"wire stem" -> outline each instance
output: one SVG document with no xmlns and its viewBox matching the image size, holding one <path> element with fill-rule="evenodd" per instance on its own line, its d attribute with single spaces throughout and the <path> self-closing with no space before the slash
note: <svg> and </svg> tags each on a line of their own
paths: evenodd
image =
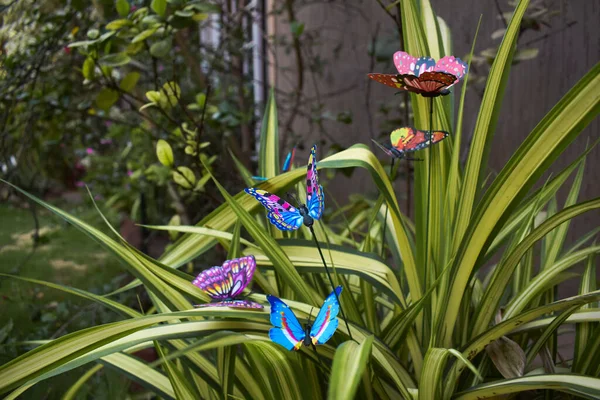
<svg viewBox="0 0 600 400">
<path fill-rule="evenodd" d="M 338 303 L 345 323 L 347 328 L 347 330 L 351 340 L 354 340 L 351 333 L 344 310 L 337 294 L 335 290 L 335 286 L 324 257 L 320 246 L 315 234 L 313 226 L 310 226 L 309 228 L 318 249 L 318 251 L 322 260 L 324 267 L 332 288 L 334 296 L 335 296 Z"/>
<path fill-rule="evenodd" d="M 312 347 L 314 351 L 316 357 L 320 366 L 321 367 L 324 374 L 328 371 L 327 370 L 318 353 L 315 344 L 312 344 Z"/>
<path fill-rule="evenodd" d="M 428 171 L 427 175 L 428 177 L 427 202 L 426 213 L 426 224 L 425 251 L 425 256 L 424 258 L 425 262 L 423 267 L 424 269 L 424 290 L 427 290 L 428 280 L 429 237 L 430 213 L 431 185 L 432 156 L 432 149 L 431 145 L 433 118 L 434 99 L 432 96 L 430 99 L 429 128 L 428 133 L 430 142 L 428 150 L 429 154 Z M 425 319 L 424 317 L 423 323 L 425 323 Z"/>
</svg>

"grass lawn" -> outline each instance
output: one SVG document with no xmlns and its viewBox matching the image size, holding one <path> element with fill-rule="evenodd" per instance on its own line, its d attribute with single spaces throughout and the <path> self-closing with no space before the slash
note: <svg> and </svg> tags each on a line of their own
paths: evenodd
<svg viewBox="0 0 600 400">
<path fill-rule="evenodd" d="M 125 277 L 124 270 L 117 260 L 89 237 L 46 210 L 37 207 L 40 229 L 40 243 L 32 254 L 34 221 L 29 210 L 0 203 L 0 273 L 38 279 L 70 286 L 100 294 L 104 294 L 116 289 Z M 0 366 L 31 348 L 18 343 L 27 340 L 55 338 L 79 329 L 120 319 L 116 314 L 86 300 L 50 288 L 0 276 Z M 23 398 L 57 398 L 65 391 L 65 387 L 90 366 L 52 379 L 52 384 L 37 385 L 25 393 Z M 108 230 L 95 210 L 88 205 L 79 206 L 60 204 L 61 208 L 104 231 Z M 117 301 L 130 301 L 133 294 L 127 294 Z M 114 216 L 110 222 L 118 227 Z M 97 378 L 106 380 L 108 375 Z"/>
</svg>

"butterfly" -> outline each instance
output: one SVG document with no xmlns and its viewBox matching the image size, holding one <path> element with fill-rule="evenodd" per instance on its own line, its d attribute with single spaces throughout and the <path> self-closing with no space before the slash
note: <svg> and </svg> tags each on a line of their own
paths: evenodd
<svg viewBox="0 0 600 400">
<path fill-rule="evenodd" d="M 256 262 L 253 255 L 243 257 L 225 261 L 221 266 L 215 266 L 203 271 L 194 279 L 192 283 L 204 291 L 213 299 L 219 301 L 210 303 L 198 305 L 195 307 L 221 307 L 244 308 L 262 309 L 264 307 L 260 304 L 246 299 L 235 299 L 251 281 L 256 268 Z"/>
<path fill-rule="evenodd" d="M 296 147 L 294 147 L 287 155 L 281 170 L 283 172 L 287 172 L 291 169 L 290 168 L 293 163 L 295 157 L 295 153 Z M 262 182 L 262 181 L 266 181 L 268 179 L 266 177 L 258 176 L 252 176 L 252 179 Z"/>
<path fill-rule="evenodd" d="M 303 224 L 309 227 L 313 225 L 314 221 L 321 218 L 324 208 L 324 192 L 322 187 L 318 182 L 318 177 L 316 165 L 316 151 L 317 147 L 315 144 L 311 149 L 307 169 L 307 198 L 306 205 L 302 204 L 297 208 L 293 206 L 276 195 L 260 189 L 250 188 L 246 188 L 245 191 L 254 197 L 269 211 L 267 215 L 269 221 L 279 229 L 285 231 L 297 230 Z"/>
<path fill-rule="evenodd" d="M 448 136 L 448 133 L 444 131 L 431 131 L 433 132 L 418 130 L 411 127 L 403 127 L 393 131 L 390 135 L 390 144 L 382 144 L 374 140 L 372 141 L 390 156 L 397 158 L 405 158 L 406 153 L 414 152 L 425 148 L 444 139 Z"/>
<path fill-rule="evenodd" d="M 421 57 L 417 59 L 405 52 L 399 51 L 394 54 L 394 62 L 399 74 L 384 74 L 374 73 L 368 74 L 368 77 L 378 82 L 391 87 L 423 95 L 425 97 L 434 97 L 442 95 L 448 95 L 450 87 L 459 82 L 462 77 L 466 74 L 468 66 L 465 62 L 453 56 L 445 56 L 436 62 L 432 57 Z"/>
<path fill-rule="evenodd" d="M 337 299 L 342 291 L 342 286 L 337 286 L 334 290 L 325 300 L 313 324 L 309 323 L 303 327 L 287 304 L 278 298 L 272 295 L 268 295 L 267 298 L 271 306 L 270 321 L 274 327 L 270 329 L 269 336 L 272 341 L 284 347 L 288 350 L 299 350 L 302 345 L 307 346 L 312 346 L 325 344 L 334 334 L 338 326 L 337 316 L 339 312 L 340 306 Z"/>
</svg>

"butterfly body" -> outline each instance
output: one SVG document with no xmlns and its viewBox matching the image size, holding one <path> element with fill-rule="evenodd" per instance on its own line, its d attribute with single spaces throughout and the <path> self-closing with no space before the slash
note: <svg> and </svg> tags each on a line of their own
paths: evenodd
<svg viewBox="0 0 600 400">
<path fill-rule="evenodd" d="M 340 308 L 339 303 L 337 299 L 342 290 L 342 286 L 338 286 L 325 300 L 313 324 L 307 324 L 303 327 L 287 304 L 275 296 L 270 295 L 266 296 L 271 306 L 271 313 L 270 320 L 274 327 L 269 332 L 269 336 L 272 341 L 284 347 L 289 350 L 299 350 L 303 345 L 307 347 L 326 343 L 334 334 L 338 326 L 337 316 Z"/>
<path fill-rule="evenodd" d="M 244 308 L 262 309 L 264 307 L 260 304 L 246 299 L 236 299 L 251 281 L 256 267 L 255 257 L 251 255 L 244 257 L 225 261 L 221 266 L 215 266 L 201 272 L 192 283 L 204 291 L 213 299 L 219 301 L 210 303 L 198 305 L 197 307 L 221 307 Z"/>
<path fill-rule="evenodd" d="M 307 199 L 306 204 L 302 204 L 297 208 L 292 205 L 278 196 L 261 189 L 251 188 L 246 188 L 245 191 L 261 203 L 268 211 L 267 217 L 271 223 L 281 230 L 288 231 L 299 229 L 303 224 L 310 228 L 313 225 L 315 220 L 319 220 L 322 215 L 324 207 L 324 192 L 322 187 L 318 182 L 318 178 L 316 166 L 316 145 L 312 147 L 307 169 Z"/>
<path fill-rule="evenodd" d="M 307 226 L 307 227 L 311 227 L 314 223 L 314 218 L 310 215 L 309 210 L 306 205 L 302 204 L 298 209 L 300 214 L 303 218 L 303 224 Z"/>
</svg>

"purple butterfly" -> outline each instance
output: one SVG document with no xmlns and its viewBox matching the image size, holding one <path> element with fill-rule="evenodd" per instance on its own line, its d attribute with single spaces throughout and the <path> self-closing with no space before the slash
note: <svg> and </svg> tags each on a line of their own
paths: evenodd
<svg viewBox="0 0 600 400">
<path fill-rule="evenodd" d="M 192 283 L 196 286 L 204 291 L 213 299 L 219 301 L 206 304 L 197 305 L 196 307 L 221 307 L 244 308 L 262 309 L 264 307 L 260 304 L 246 299 L 235 299 L 251 281 L 256 268 L 256 262 L 253 255 L 225 261 L 221 266 L 214 266 L 200 273 Z"/>
</svg>

